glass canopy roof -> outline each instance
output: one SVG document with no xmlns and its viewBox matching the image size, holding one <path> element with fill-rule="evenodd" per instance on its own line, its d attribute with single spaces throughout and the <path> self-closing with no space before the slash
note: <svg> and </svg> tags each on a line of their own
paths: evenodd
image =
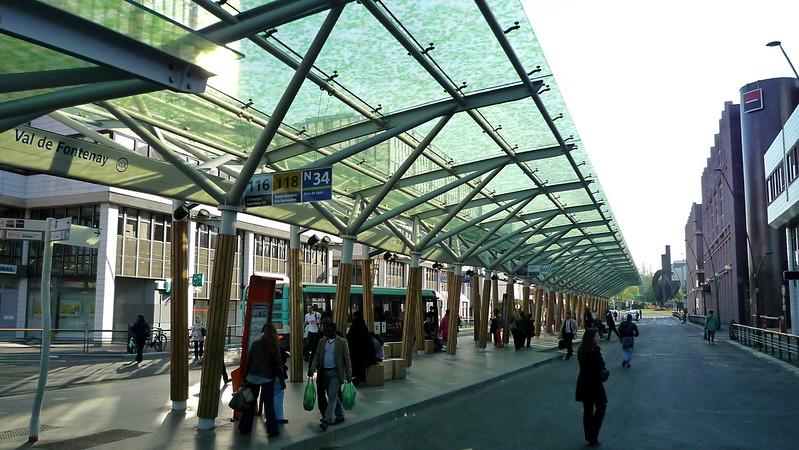
<svg viewBox="0 0 799 450">
<path fill-rule="evenodd" d="M 609 295 L 640 281 L 634 264 L 540 46 L 521 6 L 514 0 L 477 1 L 369 0 L 344 2 L 309 0 L 264 2 L 249 0 L 219 4 L 209 0 L 181 0 L 166 8 L 163 2 L 47 0 L 40 2 L 99 25 L 160 52 L 223 75 L 210 79 L 203 93 L 176 92 L 146 81 L 120 67 L 106 67 L 91 56 L 54 50 L 0 29 L 0 57 L 0 132 L 31 121 L 30 110 L 20 107 L 24 100 L 44 103 L 37 116 L 59 110 L 75 124 L 92 129 L 128 129 L 124 117 L 146 126 L 171 151 L 194 164 L 179 168 L 188 180 L 198 174 L 229 193 L 249 158 L 259 158 L 257 173 L 298 169 L 317 164 L 333 165 L 334 197 L 331 201 L 246 209 L 248 213 L 336 234 L 355 234 L 359 242 L 391 252 L 420 252 L 424 258 L 517 274 L 528 264 L 550 263 L 555 270 L 550 278 L 535 281 L 556 287 Z M 301 62 L 333 8 L 343 2 L 345 6 L 263 155 L 254 150 Z M 109 87 L 105 97 L 71 95 L 77 85 L 20 83 L 18 75 L 87 69 L 116 71 L 112 77 L 95 81 Z M 220 199 L 198 187 L 175 198 L 219 205 Z M 586 286 L 574 264 L 589 270 L 609 270 L 605 279 Z M 139 95 L 113 91 L 114 83 L 141 83 Z M 358 224 L 358 212 L 373 202 L 378 206 Z M 16 165 L 0 156 L 1 165 Z M 114 185 L 115 181 L 83 178 Z M 247 24 L 243 39 L 236 33 Z M 212 36 L 236 36 L 217 41 Z"/>
</svg>

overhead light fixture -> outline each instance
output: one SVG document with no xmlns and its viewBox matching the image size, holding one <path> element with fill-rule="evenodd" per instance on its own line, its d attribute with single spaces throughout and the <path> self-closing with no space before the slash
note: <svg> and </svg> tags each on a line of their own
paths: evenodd
<svg viewBox="0 0 799 450">
<path fill-rule="evenodd" d="M 432 266 L 432 268 L 438 270 L 443 269 L 444 265 L 438 262 L 435 262 Z"/>
<path fill-rule="evenodd" d="M 466 271 L 466 275 L 470 276 L 470 277 L 474 275 L 474 271 L 470 269 Z"/>
<path fill-rule="evenodd" d="M 499 279 L 498 275 L 495 274 L 491 276 L 491 280 L 498 281 L 496 280 L 500 280 Z"/>
<path fill-rule="evenodd" d="M 323 236 L 320 242 L 321 247 L 322 246 L 326 246 L 330 245 L 331 241 L 331 240 L 329 236 Z"/>
<path fill-rule="evenodd" d="M 181 221 L 185 219 L 189 216 L 191 209 L 199 205 L 197 203 L 184 203 L 176 208 L 173 212 L 173 220 L 177 221 Z"/>
<path fill-rule="evenodd" d="M 211 213 L 206 209 L 202 209 L 198 210 L 197 213 L 196 218 L 199 219 L 207 219 L 211 217 Z"/>
<path fill-rule="evenodd" d="M 319 241 L 319 237 L 315 234 L 313 234 L 308 238 L 307 243 L 310 246 L 315 246 Z"/>
<path fill-rule="evenodd" d="M 393 256 L 391 252 L 385 252 L 383 255 L 383 259 L 386 261 L 391 261 Z"/>
</svg>

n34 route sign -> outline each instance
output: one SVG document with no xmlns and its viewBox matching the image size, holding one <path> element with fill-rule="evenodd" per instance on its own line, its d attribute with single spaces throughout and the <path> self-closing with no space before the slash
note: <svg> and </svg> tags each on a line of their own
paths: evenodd
<svg viewBox="0 0 799 450">
<path fill-rule="evenodd" d="M 330 200 L 332 196 L 332 168 L 326 168 L 308 169 L 293 171 L 269 173 L 254 175 L 245 190 L 244 199 L 246 207 L 253 207 Z"/>
</svg>

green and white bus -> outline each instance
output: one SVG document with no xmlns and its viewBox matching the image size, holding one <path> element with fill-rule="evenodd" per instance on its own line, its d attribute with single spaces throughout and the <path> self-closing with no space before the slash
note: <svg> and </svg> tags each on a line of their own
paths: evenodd
<svg viewBox="0 0 799 450">
<path fill-rule="evenodd" d="M 404 303 L 406 296 L 406 288 L 399 288 L 375 286 L 373 289 L 375 330 L 385 340 L 394 341 L 402 338 L 402 321 L 404 317 Z M 316 305 L 320 312 L 331 311 L 334 307 L 336 286 L 332 284 L 303 283 L 303 315 L 311 305 Z M 277 283 L 273 308 L 272 321 L 278 330 L 279 334 L 286 335 L 290 334 L 289 284 L 287 283 Z M 435 313 L 436 325 L 440 319 L 439 307 L 435 291 L 427 289 L 422 289 L 422 303 L 426 314 L 432 306 Z M 352 285 L 350 300 L 350 314 L 354 311 L 362 311 L 363 301 L 363 289 L 361 285 Z"/>
</svg>

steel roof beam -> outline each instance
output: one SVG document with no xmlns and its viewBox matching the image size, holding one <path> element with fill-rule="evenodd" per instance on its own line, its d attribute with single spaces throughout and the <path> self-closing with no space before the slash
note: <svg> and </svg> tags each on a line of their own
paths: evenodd
<svg viewBox="0 0 799 450">
<path fill-rule="evenodd" d="M 477 5 L 496 38 L 515 70 L 520 79 L 527 87 L 530 95 L 559 145 L 565 148 L 566 144 L 559 132 L 554 122 L 542 101 L 538 93 L 539 89 L 535 87 L 529 77 L 525 68 L 516 54 L 503 29 L 489 7 L 485 0 L 474 0 Z M 575 173 L 581 181 L 585 180 L 574 159 L 568 152 L 564 152 Z M 586 185 L 585 190 L 592 202 L 598 203 L 593 193 Z M 597 209 L 602 217 L 606 219 L 605 215 L 597 205 Z M 608 220 L 608 229 L 611 230 L 610 225 L 610 220 Z"/>
<path fill-rule="evenodd" d="M 38 1 L 13 1 L 0 3 L 0 32 L 91 62 L 124 71 L 134 77 L 158 84 L 150 90 L 167 89 L 184 92 L 202 92 L 211 73 L 198 65 L 172 55 L 167 52 L 105 27 L 92 21 Z"/>
<path fill-rule="evenodd" d="M 314 62 L 321 51 L 343 10 L 344 5 L 337 5 L 331 9 L 308 49 L 305 56 L 281 96 L 266 126 L 260 135 L 242 169 L 240 178 L 238 178 L 228 194 L 227 203 L 233 205 L 239 205 L 246 186 L 250 181 L 254 173 L 262 164 L 262 159 L 278 130 Z"/>
<path fill-rule="evenodd" d="M 462 210 L 494 204 L 500 202 L 530 197 L 547 192 L 563 192 L 582 188 L 581 182 L 568 182 L 547 186 L 546 191 L 538 187 L 505 193 L 483 198 L 475 199 L 463 206 Z M 423 211 L 416 214 L 422 220 L 448 213 L 454 206 L 441 209 L 432 209 Z"/>
<path fill-rule="evenodd" d="M 534 227 L 538 227 L 538 232 L 544 224 L 545 225 L 555 218 L 558 214 L 554 213 L 537 221 L 529 224 L 510 233 L 498 237 L 489 243 L 484 243 L 496 233 L 496 230 L 492 233 L 484 235 L 480 239 L 467 249 L 462 257 L 467 258 L 474 254 L 479 254 L 489 249 L 496 249 L 496 245 L 521 234 L 527 230 Z"/>
<path fill-rule="evenodd" d="M 130 74 L 114 69 L 106 67 L 89 67 L 85 68 L 62 69 L 21 73 L 0 74 L 0 93 L 5 93 L 88 84 L 102 82 L 123 80 L 133 78 Z"/>
<path fill-rule="evenodd" d="M 484 171 L 475 172 L 465 177 L 456 179 L 446 185 L 432 191 L 426 193 L 417 198 L 377 216 L 373 217 L 362 224 L 361 231 L 376 225 L 387 219 L 392 218 L 431 200 L 438 196 L 443 194 L 498 167 L 499 164 L 493 167 L 489 167 Z"/>
<path fill-rule="evenodd" d="M 97 103 L 102 107 L 106 109 L 132 131 L 142 139 L 157 150 L 160 155 L 188 178 L 195 183 L 220 204 L 224 204 L 226 192 L 202 173 L 198 171 L 193 167 L 189 165 L 171 149 L 169 148 L 147 129 L 129 116 L 109 103 L 103 101 Z"/>
<path fill-rule="evenodd" d="M 457 165 L 444 169 L 439 169 L 428 172 L 415 175 L 400 180 L 396 186 L 403 187 L 412 186 L 453 176 L 466 174 L 479 169 L 487 165 L 491 165 L 499 161 L 503 161 L 507 164 L 515 162 L 524 162 L 562 156 L 562 150 L 558 147 L 549 147 L 518 152 L 515 156 L 504 155 L 477 161 Z M 359 192 L 365 195 L 369 195 L 378 188 L 368 188 Z"/>
<path fill-rule="evenodd" d="M 343 142 L 380 132 L 384 132 L 385 139 L 398 135 L 437 117 L 460 112 L 470 109 L 479 108 L 513 101 L 526 97 L 526 90 L 523 85 L 518 84 L 488 90 L 469 95 L 461 102 L 454 100 L 444 100 L 389 114 L 382 117 L 385 125 L 369 121 L 360 122 L 334 130 L 323 133 L 308 139 L 314 146 L 310 149 L 301 143 L 293 143 L 270 150 L 265 156 L 266 160 L 271 163 L 286 160 L 306 153 L 313 149 L 331 146 Z"/>
<path fill-rule="evenodd" d="M 594 204 L 584 204 L 586 205 L 581 205 L 565 207 L 561 210 L 557 209 L 553 209 L 541 211 L 520 215 L 511 219 L 508 223 L 513 223 L 523 221 L 532 220 L 546 215 L 552 212 L 562 211 L 565 213 L 574 213 L 592 211 L 596 209 Z M 480 225 L 489 226 L 498 221 L 498 220 L 483 222 Z"/>
<path fill-rule="evenodd" d="M 529 251 L 529 248 L 522 249 L 520 254 L 514 252 L 526 242 L 526 238 L 511 247 L 492 264 L 495 266 L 500 265 L 514 257 Z M 544 246 L 540 251 L 545 251 L 554 244 L 556 240 L 562 237 L 570 231 L 573 226 L 571 227 L 548 237 L 537 243 L 538 246 Z M 532 233 L 527 238 L 532 237 L 536 233 Z"/>
<path fill-rule="evenodd" d="M 520 198 L 512 201 L 507 204 L 499 206 L 486 213 L 482 214 L 443 233 L 439 233 L 432 237 L 426 245 L 433 245 L 450 237 L 457 235 L 469 228 L 478 224 L 485 225 L 484 220 L 497 214 L 515 206 L 521 202 L 525 202 L 524 206 L 517 209 L 520 210 L 536 197 L 529 198 Z M 502 220 L 492 222 L 492 227 L 497 223 L 502 222 Z M 515 214 L 510 212 L 508 216 L 512 219 Z"/>
<path fill-rule="evenodd" d="M 271 28 L 275 28 L 311 15 L 328 10 L 337 5 L 343 5 L 353 0 L 281 0 L 250 9 L 235 16 L 238 22 L 232 25 L 222 21 L 198 31 L 210 40 L 222 43 L 228 43 L 237 41 Z"/>
</svg>

